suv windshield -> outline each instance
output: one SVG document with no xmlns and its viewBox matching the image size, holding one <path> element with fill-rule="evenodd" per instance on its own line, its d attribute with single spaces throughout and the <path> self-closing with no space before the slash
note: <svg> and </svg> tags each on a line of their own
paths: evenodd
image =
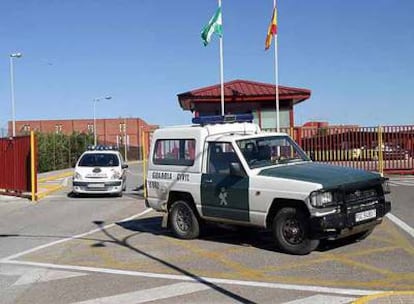
<svg viewBox="0 0 414 304">
<path fill-rule="evenodd" d="M 251 169 L 280 164 L 292 163 L 293 162 L 309 161 L 310 159 L 305 153 L 290 137 L 281 135 L 283 136 L 270 136 L 239 140 L 236 142 L 242 153 L 246 161 Z"/>
<path fill-rule="evenodd" d="M 116 154 L 102 153 L 89 153 L 91 154 L 86 154 L 81 158 L 79 162 L 79 166 L 86 167 L 107 167 L 118 166 L 119 164 L 119 160 Z"/>
</svg>

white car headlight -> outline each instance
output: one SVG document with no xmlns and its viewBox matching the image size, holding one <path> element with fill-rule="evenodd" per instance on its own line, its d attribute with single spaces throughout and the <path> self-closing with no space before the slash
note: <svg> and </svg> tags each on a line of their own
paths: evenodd
<svg viewBox="0 0 414 304">
<path fill-rule="evenodd" d="M 313 207 L 320 208 L 326 207 L 326 206 L 331 204 L 333 201 L 333 195 L 331 192 L 327 192 L 315 191 L 316 192 L 312 192 L 310 196 L 310 202 Z"/>
<path fill-rule="evenodd" d="M 115 179 L 113 180 L 117 179 L 120 179 L 121 177 L 121 173 L 117 171 L 114 171 L 112 177 L 111 175 L 111 179 Z"/>
<path fill-rule="evenodd" d="M 81 174 L 77 172 L 75 172 L 74 175 L 74 179 L 77 180 L 81 180 L 83 178 Z"/>
</svg>

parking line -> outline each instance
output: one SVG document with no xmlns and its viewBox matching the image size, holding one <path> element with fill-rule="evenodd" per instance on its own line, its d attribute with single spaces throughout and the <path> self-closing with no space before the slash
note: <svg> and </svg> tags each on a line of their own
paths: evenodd
<svg viewBox="0 0 414 304">
<path fill-rule="evenodd" d="M 69 241 L 76 239 L 85 237 L 86 236 L 112 227 L 116 225 L 116 223 L 129 221 L 133 219 L 138 218 L 152 211 L 152 209 L 147 209 L 140 213 L 127 218 L 105 226 L 94 229 L 88 232 L 69 237 L 59 240 L 38 246 L 22 252 L 9 256 L 0 260 L 0 263 L 4 263 L 30 253 L 49 247 Z"/>
<path fill-rule="evenodd" d="M 292 301 L 284 303 L 282 304 L 312 304 L 316 303 L 321 304 L 342 304 L 349 303 L 354 300 L 355 300 L 355 298 L 349 297 L 342 297 L 326 295 L 315 295 L 313 296 L 307 297 L 305 298 Z"/>
<path fill-rule="evenodd" d="M 57 180 L 62 178 L 69 177 L 73 175 L 73 171 L 69 171 L 71 172 L 66 172 L 55 175 L 53 175 L 45 177 L 39 178 L 38 181 L 39 183 L 51 181 Z"/>
<path fill-rule="evenodd" d="M 404 303 L 402 298 L 406 297 L 412 299 L 411 297 L 414 297 L 414 291 L 388 291 L 390 292 L 386 292 L 378 294 L 366 296 L 359 299 L 354 302 L 353 304 L 366 304 L 371 302 L 374 303 L 374 301 L 379 300 L 376 302 L 381 303 Z M 407 303 L 409 302 L 404 302 Z"/>
<path fill-rule="evenodd" d="M 414 229 L 400 219 L 394 215 L 390 213 L 389 212 L 386 216 L 394 223 L 397 225 L 406 232 L 412 237 L 414 238 Z"/>
<path fill-rule="evenodd" d="M 289 284 L 238 280 L 204 277 L 194 278 L 189 276 L 183 275 L 166 274 L 113 269 L 82 266 L 70 265 L 63 265 L 57 264 L 7 260 L 0 263 L 28 266 L 52 268 L 53 269 L 60 269 L 85 272 L 103 273 L 107 274 L 122 275 L 151 278 L 199 282 L 201 281 L 215 284 L 224 284 L 228 285 L 241 286 L 265 288 L 302 291 L 306 291 L 319 293 L 336 294 L 360 296 L 370 295 L 384 292 L 384 290 L 372 290 L 324 287 L 324 286 Z"/>
<path fill-rule="evenodd" d="M 204 284 L 198 283 L 177 283 L 174 284 L 158 287 L 127 293 L 111 296 L 93 299 L 74 303 L 75 304 L 102 304 L 123 303 L 127 303 L 136 304 L 160 300 L 185 295 L 211 288 Z"/>
</svg>

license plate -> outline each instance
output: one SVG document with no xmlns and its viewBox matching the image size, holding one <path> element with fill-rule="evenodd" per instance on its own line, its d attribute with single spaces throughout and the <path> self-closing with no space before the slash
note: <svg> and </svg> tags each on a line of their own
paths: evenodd
<svg viewBox="0 0 414 304">
<path fill-rule="evenodd" d="M 355 221 L 358 222 L 363 221 L 369 219 L 375 218 L 376 216 L 376 209 L 371 209 L 373 210 L 369 210 L 361 212 L 355 214 Z"/>
<path fill-rule="evenodd" d="M 105 184 L 98 183 L 96 184 L 88 184 L 88 187 L 91 188 L 104 188 L 105 186 Z"/>
</svg>

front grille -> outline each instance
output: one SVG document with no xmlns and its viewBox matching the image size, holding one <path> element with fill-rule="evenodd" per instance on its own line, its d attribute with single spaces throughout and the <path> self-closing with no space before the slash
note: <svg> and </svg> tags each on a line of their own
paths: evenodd
<svg viewBox="0 0 414 304">
<path fill-rule="evenodd" d="M 379 199 L 378 198 L 378 193 L 377 189 L 373 188 L 369 189 L 361 190 L 358 189 L 353 191 L 346 192 L 345 195 L 345 202 L 349 203 L 366 202 Z"/>
</svg>

